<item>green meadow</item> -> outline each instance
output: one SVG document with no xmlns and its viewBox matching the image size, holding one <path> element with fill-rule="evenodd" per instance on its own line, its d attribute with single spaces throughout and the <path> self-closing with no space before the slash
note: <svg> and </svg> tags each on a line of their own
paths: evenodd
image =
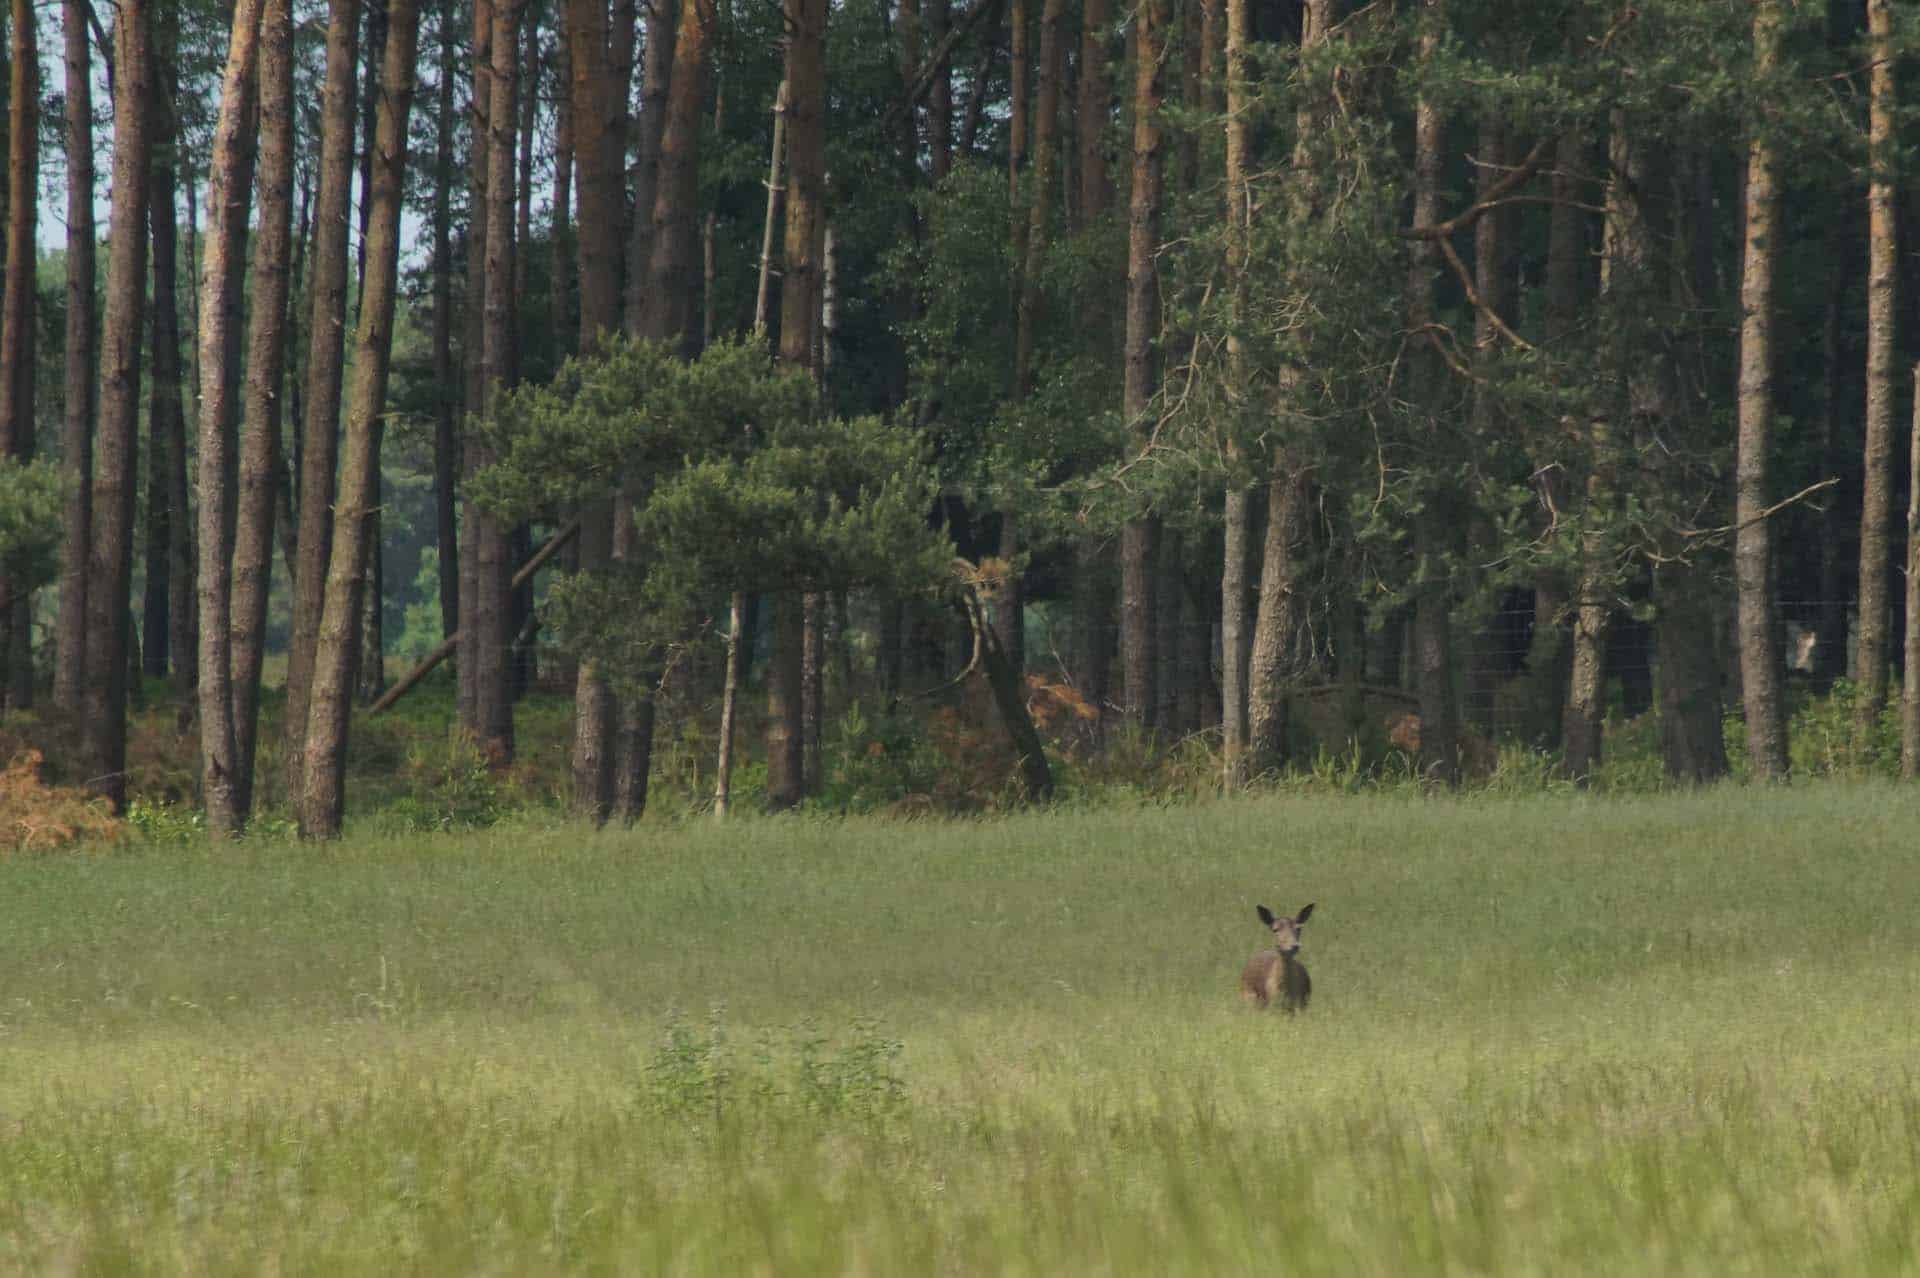
<svg viewBox="0 0 1920 1278">
<path fill-rule="evenodd" d="M 464 836 L 360 838 L 318 849 L 271 841 L 22 858 L 0 866 L 0 1270 L 40 1272 L 799 1273 L 1900 1273 L 1920 1264 L 1920 791 L 1841 783 L 1635 797 L 1284 797 L 1011 816 L 973 822 L 781 819 L 672 823 L 598 835 L 523 824 Z M 1290 910 L 1318 902 L 1305 936 L 1316 1001 L 1304 1017 L 1251 1013 L 1235 997 L 1238 968 L 1264 940 L 1254 903 Z"/>
</svg>

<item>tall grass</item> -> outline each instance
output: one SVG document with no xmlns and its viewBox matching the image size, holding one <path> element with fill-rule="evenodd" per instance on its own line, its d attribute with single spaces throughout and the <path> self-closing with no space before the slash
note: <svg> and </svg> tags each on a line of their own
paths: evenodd
<svg viewBox="0 0 1920 1278">
<path fill-rule="evenodd" d="M 604 835 L 502 826 L 469 838 L 369 838 L 325 850 L 261 844 L 13 862 L 0 880 L 0 1269 L 653 1272 L 1903 1272 L 1920 1265 L 1920 1092 L 1912 1072 L 1920 988 L 1912 851 L 1920 801 L 1892 785 L 1832 786 L 1636 798 L 1290 798 L 939 824 L 765 820 Z M 1319 902 L 1305 941 L 1317 997 L 1306 1017 L 1257 1016 L 1236 1006 L 1235 974 L 1261 938 L 1253 903 L 1293 908 Z"/>
</svg>

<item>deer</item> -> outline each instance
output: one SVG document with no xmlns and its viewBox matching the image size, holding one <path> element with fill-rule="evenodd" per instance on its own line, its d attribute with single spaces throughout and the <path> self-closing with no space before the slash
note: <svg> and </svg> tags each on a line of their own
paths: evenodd
<svg viewBox="0 0 1920 1278">
<path fill-rule="evenodd" d="M 1311 902 L 1292 917 L 1277 916 L 1264 905 L 1257 905 L 1258 918 L 1271 930 L 1274 948 L 1257 951 L 1248 961 L 1241 976 L 1241 995 L 1256 1009 L 1266 1009 L 1278 998 L 1282 1009 L 1289 1014 L 1306 1009 L 1311 993 L 1311 982 L 1306 966 L 1296 958 L 1301 942 L 1301 932 L 1315 908 Z"/>
</svg>

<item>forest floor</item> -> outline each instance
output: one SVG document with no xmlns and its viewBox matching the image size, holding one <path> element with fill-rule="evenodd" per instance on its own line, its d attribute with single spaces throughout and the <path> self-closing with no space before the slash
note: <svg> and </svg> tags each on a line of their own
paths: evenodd
<svg viewBox="0 0 1920 1278">
<path fill-rule="evenodd" d="M 366 831 L 337 846 L 177 843 L 13 859 L 0 892 L 0 1270 L 43 1272 L 1227 1273 L 1912 1272 L 1920 1262 L 1920 924 L 1913 859 L 1920 792 L 1887 784 L 1833 783 L 1644 796 L 1270 796 L 1164 808 L 1140 805 L 946 822 L 809 818 L 673 822 L 596 835 L 514 821 L 455 836 Z M 1236 974 L 1264 938 L 1254 903 L 1294 910 L 1311 900 L 1312 1009 L 1293 1018 L 1241 1008 Z"/>
</svg>

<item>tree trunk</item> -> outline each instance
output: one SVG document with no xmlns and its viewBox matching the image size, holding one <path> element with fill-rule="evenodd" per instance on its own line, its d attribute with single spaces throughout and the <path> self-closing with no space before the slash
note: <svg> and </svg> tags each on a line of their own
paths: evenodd
<svg viewBox="0 0 1920 1278">
<path fill-rule="evenodd" d="M 554 163 L 550 230 L 549 326 L 556 345 L 556 362 L 567 353 L 571 314 L 569 302 L 573 289 L 571 211 L 575 118 L 567 6 L 563 3 L 556 8 L 556 43 L 553 57 L 555 85 Z"/>
<path fill-rule="evenodd" d="M 457 529 L 457 476 L 460 466 L 456 413 L 459 399 L 452 352 L 453 314 L 452 285 L 451 192 L 454 170 L 454 85 L 456 61 L 454 42 L 456 0 L 446 0 L 440 23 L 440 56 L 437 87 L 436 148 L 432 220 L 433 250 L 432 316 L 435 422 L 433 455 L 436 540 L 443 639 L 458 633 L 460 565 Z"/>
<path fill-rule="evenodd" d="M 178 354 L 174 354 L 171 376 L 176 383 L 175 394 L 163 402 L 172 409 L 160 420 L 168 432 L 166 502 L 173 515 L 169 520 L 167 549 L 168 623 L 167 649 L 172 655 L 176 685 L 186 690 L 198 686 L 199 618 L 196 551 L 187 452 L 187 427 L 178 386 L 180 371 Z M 195 192 L 195 167 L 190 163 L 185 166 L 187 197 L 188 298 L 192 323 L 192 361 L 190 393 L 198 399 L 199 333 L 197 198 Z M 176 331 L 174 350 L 178 350 L 178 306 L 166 312 Z M 160 379 L 157 352 L 154 380 Z M 242 168 L 250 175 L 251 159 Z M 244 230 L 236 243 L 245 244 Z M 250 143 L 244 155 L 253 155 Z M 229 409 L 233 399 L 229 382 Z"/>
<path fill-rule="evenodd" d="M 1902 735 L 1901 776 L 1907 780 L 1920 779 L 1920 364 L 1916 364 L 1913 371 L 1916 392 L 1913 422 L 1910 434 L 1909 499 L 1907 517 L 1907 543 L 1904 652 L 1905 672 L 1902 688 Z"/>
<path fill-rule="evenodd" d="M 238 0 L 234 9 L 209 173 L 208 242 L 199 334 L 200 402 L 199 496 L 200 510 L 198 587 L 201 619 L 198 690 L 203 792 L 208 830 L 215 839 L 237 837 L 245 820 L 235 731 L 230 626 L 233 581 L 227 529 L 234 518 L 232 409 L 228 361 L 234 346 L 228 329 L 238 323 L 236 279 L 244 274 L 245 262 L 235 251 L 235 224 L 246 219 L 250 194 L 240 183 L 243 154 L 249 146 L 248 128 L 255 123 L 256 51 L 261 24 L 262 0 Z"/>
<path fill-rule="evenodd" d="M 786 57 L 788 182 L 781 301 L 780 360 L 792 368 L 812 368 L 812 330 L 820 308 L 821 268 L 817 255 L 816 223 L 823 217 L 826 88 L 824 59 L 828 6 L 824 0 L 786 0 L 790 34 Z M 772 659 L 768 674 L 769 712 L 766 737 L 769 806 L 777 810 L 795 805 L 806 790 L 805 641 L 805 604 L 797 591 L 787 590 L 776 595 Z"/>
<path fill-rule="evenodd" d="M 38 132 L 39 70 L 35 16 L 30 0 L 12 0 L 12 53 L 10 75 L 5 275 L 0 294 L 0 455 L 26 461 L 34 447 L 36 225 L 38 209 Z M 33 702 L 33 671 L 29 633 L 31 621 L 30 596 L 23 591 L 17 598 L 11 584 L 0 576 L 0 662 L 5 661 L 9 675 L 0 694 L 8 708 L 25 709 Z"/>
<path fill-rule="evenodd" d="M 1248 178 L 1252 158 L 1249 110 L 1251 96 L 1247 50 L 1250 28 L 1248 0 L 1226 0 L 1224 37 L 1225 77 L 1225 216 L 1227 236 L 1226 265 L 1231 323 L 1227 343 L 1230 404 L 1242 404 L 1246 393 L 1245 351 L 1239 329 L 1245 320 L 1253 201 Z M 1229 793 L 1245 785 L 1249 733 L 1247 635 L 1248 582 L 1246 577 L 1251 526 L 1250 494 L 1241 476 L 1229 473 L 1225 497 L 1221 629 L 1222 671 L 1223 786 Z M 1098 155 L 1098 134 L 1092 133 L 1083 113 L 1083 165 Z M 1240 462 L 1238 441 L 1230 438 L 1227 445 L 1229 468 Z M 1096 40 L 1090 24 L 1083 57 L 1091 59 Z M 1082 112 L 1090 110 L 1083 71 Z M 1083 169 L 1083 198 L 1088 193 Z"/>
<path fill-rule="evenodd" d="M 1415 683 L 1420 705 L 1420 750 L 1425 774 L 1451 787 L 1460 781 L 1458 706 L 1452 683 L 1451 594 L 1448 547 L 1453 496 L 1445 479 L 1429 478 L 1421 485 L 1420 509 L 1413 518 Z M 1439 250 L 1431 240 L 1415 245 L 1409 288 L 1411 331 L 1429 334 L 1419 351 L 1411 382 L 1413 403 L 1427 402 L 1442 393 L 1431 331 Z M 1413 180 L 1413 222 L 1417 227 L 1437 224 L 1444 124 L 1438 106 L 1423 94 L 1415 105 Z M 1439 33 L 1431 24 L 1419 39 L 1421 61 L 1430 60 L 1438 46 Z M 1421 0 L 1421 8 L 1439 10 L 1443 0 Z M 1438 430 L 1438 421 L 1429 420 L 1428 430 Z"/>
<path fill-rule="evenodd" d="M 619 259 L 623 182 L 611 139 L 609 98 L 618 88 L 608 62 L 605 0 L 570 0 L 567 9 L 571 111 L 579 178 L 580 350 L 589 352 L 620 327 Z M 598 825 L 610 816 L 616 799 L 615 778 L 617 704 L 603 677 L 590 661 L 582 661 L 576 674 L 573 757 L 574 813 Z M 608 565 L 613 539 L 613 502 L 600 500 L 584 507 L 578 557 L 581 572 L 602 573 Z M 645 221 L 650 209 L 635 218 Z"/>
<path fill-rule="evenodd" d="M 803 796 L 804 783 L 802 718 L 800 708 L 804 635 L 803 601 L 799 591 L 784 590 L 772 595 L 773 614 L 770 665 L 767 675 L 768 699 L 766 746 L 768 772 L 767 801 L 770 810 L 779 811 L 797 806 Z"/>
<path fill-rule="evenodd" d="M 534 329 L 527 306 L 529 271 L 532 255 L 532 177 L 535 124 L 542 76 L 539 37 L 539 11 L 532 0 L 521 0 L 527 7 L 521 35 L 523 42 L 519 65 L 524 68 L 524 80 L 517 102 L 519 112 L 514 271 L 511 301 L 516 349 L 530 339 Z M 520 360 L 516 354 L 514 374 L 518 380 Z"/>
<path fill-rule="evenodd" d="M 746 602 L 743 593 L 735 592 L 731 597 L 714 799 L 714 816 L 723 820 L 727 817 L 730 804 L 736 710 L 740 692 L 746 681 L 751 656 L 752 636 L 746 629 Z"/>
<path fill-rule="evenodd" d="M 1552 751 L 1565 745 L 1565 720 L 1575 638 L 1570 620 L 1577 614 L 1579 570 L 1570 575 L 1558 569 L 1545 569 L 1534 574 L 1533 628 L 1527 651 L 1527 741 L 1533 748 Z M 1589 255 L 1585 212 L 1573 206 L 1577 198 L 1574 174 L 1581 169 L 1584 149 L 1578 138 L 1568 134 L 1557 143 L 1555 170 L 1550 182 L 1552 195 L 1546 273 L 1545 340 L 1558 355 L 1579 323 L 1579 305 L 1585 291 L 1585 261 Z M 1554 448 L 1544 442 L 1533 457 L 1537 486 L 1550 528 L 1554 511 L 1576 507 L 1575 497 Z M 1571 415 L 1560 422 L 1571 433 L 1575 420 Z M 1550 440 L 1553 432 L 1543 427 L 1537 435 Z"/>
<path fill-rule="evenodd" d="M 1106 153 L 1106 132 L 1110 124 L 1112 88 L 1108 67 L 1112 0 L 1085 0 L 1076 117 L 1078 128 L 1078 167 L 1079 203 L 1083 224 L 1090 224 L 1103 215 L 1110 205 L 1112 195 Z"/>
<path fill-rule="evenodd" d="M 146 574 L 142 622 L 141 668 L 146 677 L 163 678 L 168 674 L 170 650 L 180 687 L 191 687 L 197 659 L 187 650 L 171 647 L 170 607 L 182 585 L 173 580 L 172 525 L 189 517 L 185 507 L 174 510 L 173 466 L 185 467 L 181 387 L 176 207 L 178 132 L 174 112 L 178 83 L 178 13 L 170 6 L 156 14 L 153 120 L 155 161 L 150 174 L 149 217 L 152 240 L 151 361 L 149 382 L 147 502 L 144 555 Z"/>
<path fill-rule="evenodd" d="M 499 0 L 491 6 L 486 144 L 484 307 L 481 356 L 482 406 L 490 412 L 500 392 L 512 384 L 514 326 L 512 322 L 515 107 L 518 82 L 518 27 L 524 0 Z M 465 722 L 484 757 L 495 765 L 511 761 L 514 751 L 514 724 L 508 665 L 510 602 L 507 530 L 498 518 L 469 500 L 465 519 L 474 564 L 472 602 L 462 624 L 462 676 L 471 668 L 471 699 Z M 489 450 L 471 441 L 465 451 L 469 476 L 492 461 Z"/>
<path fill-rule="evenodd" d="M 63 459 L 70 486 L 64 524 L 64 569 L 57 620 L 54 701 L 69 713 L 79 707 L 84 686 L 87 631 L 88 548 L 90 544 L 93 431 L 96 390 L 96 304 L 92 72 L 88 26 L 89 0 L 63 0 L 63 36 L 66 72 L 66 310 L 65 321 Z"/>
<path fill-rule="evenodd" d="M 359 0 L 330 0 L 320 144 L 321 160 L 311 281 L 312 312 L 310 321 L 299 502 L 298 565 L 292 584 L 292 618 L 289 631 L 283 747 L 287 793 L 298 796 L 305 781 L 304 753 L 314 657 L 330 559 L 338 454 L 348 260 L 348 226 L 353 168 Z"/>
<path fill-rule="evenodd" d="M 1143 0 L 1135 24 L 1138 46 L 1133 94 L 1132 185 L 1129 212 L 1128 262 L 1125 313 L 1123 410 L 1135 449 L 1146 448 L 1151 405 L 1157 383 L 1152 347 L 1159 330 L 1159 283 L 1156 257 L 1164 186 L 1164 129 L 1160 117 L 1169 9 L 1168 0 Z M 1121 660 L 1125 685 L 1124 716 L 1136 728 L 1153 728 L 1154 685 L 1152 567 L 1157 539 L 1157 520 L 1139 515 L 1126 524 L 1121 542 Z"/>
<path fill-rule="evenodd" d="M 929 152 L 932 181 L 937 185 L 945 179 L 951 170 L 953 150 L 952 85 L 950 56 L 943 56 L 935 72 L 926 103 L 926 145 Z M 951 0 L 924 0 L 929 47 L 941 48 L 951 22 Z"/>
<path fill-rule="evenodd" d="M 186 508 L 173 509 L 172 466 L 185 467 L 178 296 L 175 150 L 178 142 L 173 110 L 178 84 L 176 15 L 168 9 L 157 14 L 153 123 L 156 159 L 150 175 L 149 218 L 152 239 L 151 372 L 149 380 L 147 505 L 145 557 L 146 575 L 142 627 L 142 670 L 148 678 L 167 676 L 172 634 L 170 607 L 177 586 L 171 579 L 172 522 L 189 518 Z M 193 686 L 189 674 L 197 670 L 196 654 L 172 648 L 173 665 L 182 688 Z"/>
<path fill-rule="evenodd" d="M 254 248 L 244 425 L 240 448 L 240 487 L 231 602 L 231 688 L 239 815 L 243 821 L 252 813 L 261 675 L 264 658 L 277 498 L 280 491 L 281 388 L 283 380 L 292 250 L 292 191 L 294 174 L 293 27 L 291 0 L 267 0 L 261 17 L 258 71 L 259 125 L 259 226 Z"/>
<path fill-rule="evenodd" d="M 1297 646 L 1306 611 L 1306 597 L 1299 584 L 1301 546 L 1306 541 L 1310 480 L 1304 472 L 1286 473 L 1283 459 L 1268 487 L 1268 505 L 1257 613 L 1249 661 L 1250 670 L 1248 724 L 1249 750 L 1256 767 L 1264 770 L 1283 766 L 1288 760 L 1287 693 L 1299 676 Z"/>
<path fill-rule="evenodd" d="M 354 380 L 348 407 L 345 454 L 333 538 L 335 552 L 329 565 L 317 646 L 298 817 L 303 836 L 332 837 L 339 833 L 344 807 L 344 767 L 364 561 L 371 551 L 367 517 L 376 509 L 380 446 L 384 423 L 395 304 L 409 112 L 414 91 L 418 17 L 415 0 L 389 0 L 367 240 L 368 268 L 354 341 Z"/>
<path fill-rule="evenodd" d="M 1768 467 L 1774 411 L 1773 279 L 1779 206 L 1774 142 L 1761 124 L 1751 140 L 1747 175 L 1738 408 L 1735 565 L 1738 590 L 1740 661 L 1750 763 L 1757 778 L 1784 780 L 1789 766 L 1783 666 L 1775 615 L 1775 572 L 1770 524 L 1763 513 L 1769 502 Z M 1755 75 L 1764 78 L 1776 72 L 1780 60 L 1783 16 L 1777 0 L 1760 0 L 1754 10 Z"/>
<path fill-rule="evenodd" d="M 1886 703 L 1888 686 L 1890 529 L 1892 502 L 1892 445 L 1895 389 L 1893 384 L 1896 343 L 1897 222 L 1895 200 L 1898 143 L 1894 121 L 1897 89 L 1892 0 L 1869 0 L 1870 82 L 1868 291 L 1864 489 L 1860 530 L 1859 605 L 1857 660 L 1856 736 L 1864 744 L 1872 732 Z"/>
<path fill-rule="evenodd" d="M 634 216 L 627 245 L 627 325 L 631 332 L 650 303 L 646 296 L 651 280 L 651 260 L 654 230 L 653 215 L 661 181 L 660 170 L 673 76 L 679 65 L 676 27 L 688 19 L 674 0 L 649 0 L 646 8 L 634 180 Z M 698 61 L 706 59 L 704 43 Z"/>
<path fill-rule="evenodd" d="M 821 750 L 824 713 L 824 673 L 827 641 L 826 595 L 818 591 L 807 591 L 803 597 L 803 626 L 801 676 L 802 765 L 803 791 L 808 794 L 818 794 L 821 780 Z"/>
<path fill-rule="evenodd" d="M 1031 167 L 1023 203 L 1016 167 L 1012 191 L 1016 232 L 1013 247 L 1020 253 L 1012 398 L 1017 402 L 1026 400 L 1033 392 L 1035 346 L 1042 306 L 1040 279 L 1049 247 L 1058 155 L 1060 83 L 1064 73 L 1063 27 L 1066 7 L 1063 0 L 1044 0 L 1040 21 L 1039 62 L 1031 128 Z M 1018 678 L 1024 671 L 1024 592 L 1020 562 L 1021 541 L 1018 516 L 1011 509 L 1002 513 L 1000 556 L 1008 568 L 992 601 L 992 621 L 1003 653 Z M 1015 101 L 1024 96 L 1024 4 L 1015 3 Z"/>
<path fill-rule="evenodd" d="M 108 274 L 102 330 L 100 407 L 92 497 L 92 539 L 89 550 L 85 668 L 95 673 L 83 681 L 81 698 L 82 752 L 88 787 L 108 799 L 116 812 L 124 811 L 130 578 L 140 380 L 140 342 L 146 268 L 148 168 L 152 160 L 148 108 L 152 70 L 148 0 L 120 0 L 114 31 L 114 127 Z"/>
</svg>

